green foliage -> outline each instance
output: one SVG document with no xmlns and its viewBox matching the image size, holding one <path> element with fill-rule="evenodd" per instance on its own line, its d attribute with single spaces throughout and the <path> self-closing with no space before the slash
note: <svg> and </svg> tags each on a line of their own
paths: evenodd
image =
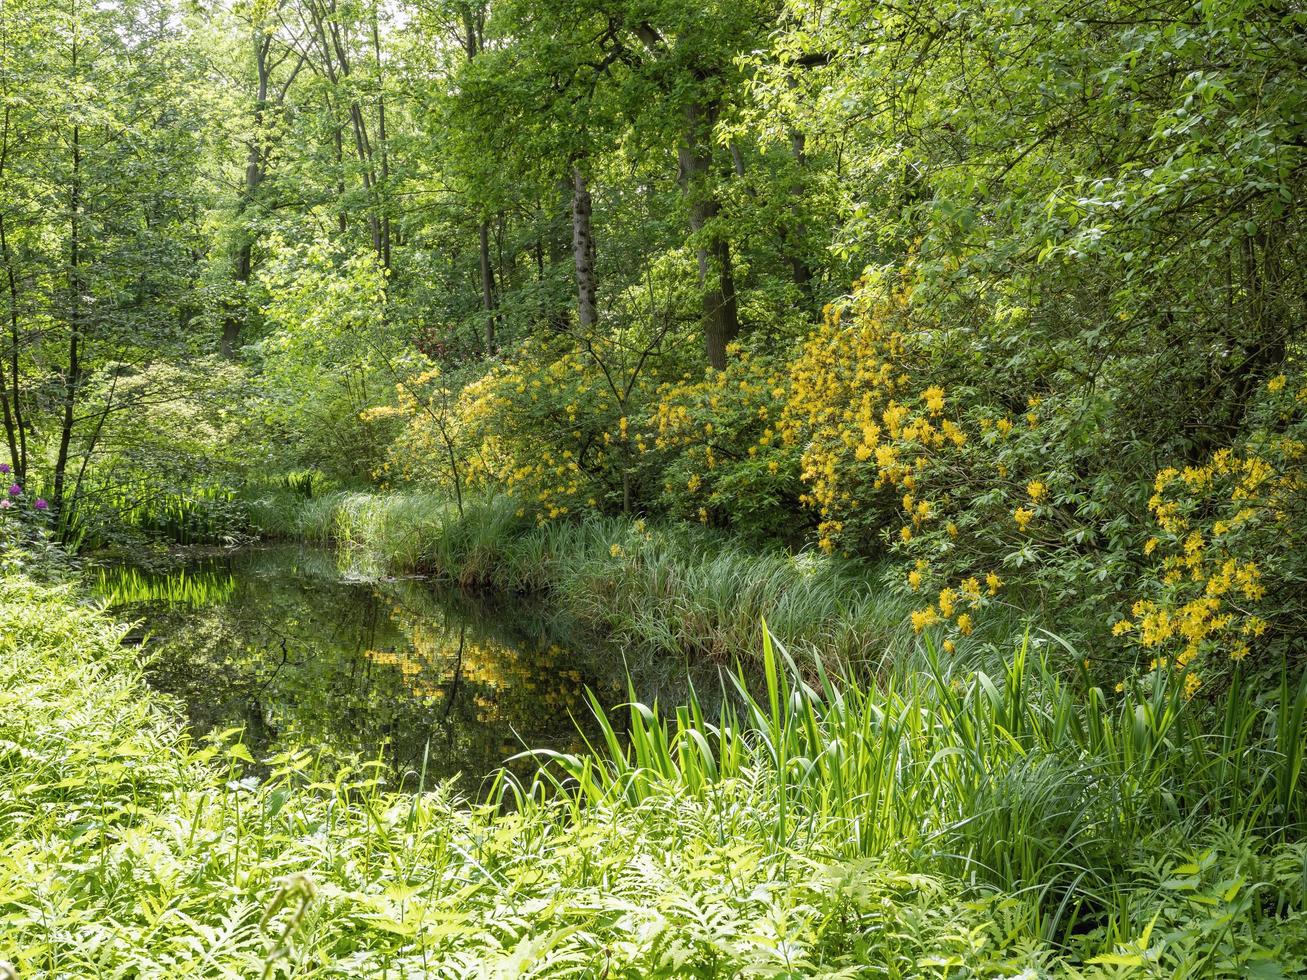
<svg viewBox="0 0 1307 980">
<path fill-rule="evenodd" d="M 654 431 L 654 446 L 664 451 L 662 507 L 677 517 L 724 523 L 743 537 L 759 542 L 783 537 L 794 541 L 805 526 L 793 522 L 800 496 L 798 454 L 793 447 L 781 447 L 780 425 L 790 385 L 788 360 L 782 355 L 769 354 L 764 346 L 762 350 L 746 348 L 735 350 L 732 362 L 722 371 L 711 371 L 698 380 L 660 386 L 658 401 L 645 425 Z"/>
<path fill-rule="evenodd" d="M 359 417 L 395 379 L 391 364 L 398 351 L 387 320 L 386 273 L 372 253 L 344 251 L 325 242 L 313 242 L 297 250 L 288 248 L 277 263 L 263 273 L 270 298 L 263 311 L 270 330 L 257 346 L 261 369 L 258 412 L 267 430 L 264 439 L 280 444 L 275 454 L 279 464 L 287 468 L 326 467 L 342 478 L 365 479 L 380 463 L 379 441 Z"/>
</svg>

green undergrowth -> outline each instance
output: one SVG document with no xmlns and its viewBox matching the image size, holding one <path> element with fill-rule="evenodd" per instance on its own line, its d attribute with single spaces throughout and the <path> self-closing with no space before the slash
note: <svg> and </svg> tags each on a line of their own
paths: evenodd
<svg viewBox="0 0 1307 980">
<path fill-rule="evenodd" d="M 655 523 L 623 517 L 597 517 L 538 525 L 517 515 L 517 506 L 508 498 L 471 498 L 460 511 L 451 500 L 418 492 L 392 493 L 340 492 L 307 500 L 271 495 L 254 500 L 249 507 L 254 526 L 266 536 L 298 538 L 338 547 L 342 563 L 355 574 L 378 575 L 418 571 L 471 587 L 545 594 L 575 622 L 594 628 L 623 645 L 666 652 L 702 654 L 723 661 L 759 650 L 761 620 L 765 617 L 779 635 L 803 638 L 806 653 L 819 650 L 829 663 L 880 664 L 911 646 L 910 600 L 885 589 L 880 567 L 839 561 L 812 551 L 799 554 L 753 548 L 723 533 L 684 523 Z M 1012 623 L 997 617 L 992 632 L 1007 630 Z"/>
<path fill-rule="evenodd" d="M 1289 683 L 1263 697 L 1236 687 L 1214 713 L 1160 685 L 1110 695 L 1054 673 L 1023 647 L 1004 671 L 991 676 L 923 658 L 868 690 L 820 675 L 811 687 L 797 680 L 785 653 L 764 645 L 766 690 L 710 718 L 693 702 L 669 716 L 638 705 L 590 753 L 537 757 L 547 766 L 534 783 L 492 782 L 486 805 L 472 806 L 414 773 L 392 775 L 370 764 L 326 776 L 306 753 L 273 757 L 264 782 L 248 777 L 249 754 L 240 744 L 188 740 L 172 705 L 147 689 L 119 628 L 70 592 L 11 578 L 0 584 L 0 951 L 19 977 L 1044 977 L 1290 977 L 1307 968 L 1307 857 L 1301 777 L 1307 692 Z"/>
</svg>

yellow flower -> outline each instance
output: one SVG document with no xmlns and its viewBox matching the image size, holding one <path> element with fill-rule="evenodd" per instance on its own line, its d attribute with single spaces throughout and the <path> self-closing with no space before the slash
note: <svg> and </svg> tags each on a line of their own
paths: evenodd
<svg viewBox="0 0 1307 980">
<path fill-rule="evenodd" d="M 911 612 L 911 621 L 914 632 L 920 633 L 925 628 L 938 622 L 938 614 L 933 606 L 929 606 L 924 609 Z"/>
<path fill-rule="evenodd" d="M 619 557 L 623 554 L 623 550 L 619 543 L 613 543 L 610 548 L 610 555 L 615 558 Z"/>
<path fill-rule="evenodd" d="M 970 614 L 964 613 L 957 617 L 957 626 L 960 632 L 964 635 L 970 635 L 974 629 Z"/>
<path fill-rule="evenodd" d="M 687 481 L 687 489 L 692 493 L 697 491 L 701 485 L 701 477 L 696 473 L 691 475 Z"/>
<path fill-rule="evenodd" d="M 915 591 L 919 589 L 922 582 L 922 576 L 920 571 L 914 569 L 908 573 L 908 581 L 912 589 Z"/>
<path fill-rule="evenodd" d="M 1135 625 L 1128 619 L 1122 619 L 1112 626 L 1112 634 L 1115 636 L 1120 636 L 1131 631 Z"/>
<path fill-rule="evenodd" d="M 1246 658 L 1249 654 L 1250 650 L 1246 642 L 1238 642 L 1231 650 L 1229 655 L 1231 660 L 1238 662 Z"/>
<path fill-rule="evenodd" d="M 1043 482 L 1036 480 L 1030 482 L 1027 486 L 1027 491 L 1032 501 L 1037 504 L 1041 503 L 1048 495 L 1048 488 Z"/>
<path fill-rule="evenodd" d="M 1035 515 L 1034 512 L 1024 507 L 1018 507 L 1013 514 L 1014 519 L 1017 524 L 1020 531 L 1024 532 L 1028 525 Z"/>
<path fill-rule="evenodd" d="M 948 534 L 951 539 L 956 539 L 958 535 L 958 528 L 954 522 L 951 521 L 947 523 L 946 529 Z"/>
<path fill-rule="evenodd" d="M 1198 674 L 1194 673 L 1190 673 L 1186 677 L 1184 689 L 1184 695 L 1187 699 L 1191 699 L 1201 685 L 1201 680 Z"/>
<path fill-rule="evenodd" d="M 944 392 L 939 386 L 932 386 L 923 391 L 923 397 L 929 411 L 933 414 L 937 414 L 943 410 L 944 404 Z"/>
<path fill-rule="evenodd" d="M 1143 551 L 1145 555 L 1151 555 L 1158 545 L 1160 540 L 1156 537 L 1150 537 L 1144 546 Z"/>
<path fill-rule="evenodd" d="M 999 576 L 994 572 L 987 573 L 986 579 L 989 595 L 996 595 L 1003 583 Z"/>
<path fill-rule="evenodd" d="M 1286 376 L 1282 374 L 1270 379 L 1267 383 L 1267 390 L 1273 393 L 1282 390 L 1286 384 Z"/>
<path fill-rule="evenodd" d="M 912 533 L 910 527 L 905 526 L 900 529 L 900 538 L 902 542 L 906 543 L 910 541 L 912 537 Z"/>
<path fill-rule="evenodd" d="M 954 653 L 956 648 L 952 640 L 945 640 L 943 644 L 943 648 L 946 653 Z"/>
</svg>

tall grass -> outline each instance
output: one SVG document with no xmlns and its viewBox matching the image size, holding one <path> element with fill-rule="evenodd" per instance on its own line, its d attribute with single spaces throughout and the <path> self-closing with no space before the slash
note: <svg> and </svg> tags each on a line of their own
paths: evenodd
<svg viewBox="0 0 1307 980">
<path fill-rule="evenodd" d="M 710 719 L 696 698 L 668 716 L 633 702 L 626 726 L 607 720 L 602 745 L 578 755 L 536 754 L 547 766 L 534 781 L 494 780 L 490 806 L 472 806 L 414 773 L 399 775 L 407 794 L 374 765 L 326 777 L 303 752 L 274 757 L 265 783 L 245 778 L 248 752 L 237 743 L 193 744 L 179 732 L 173 708 L 145 689 L 115 626 L 70 594 L 14 579 L 0 582 L 0 950 L 23 978 L 103 976 L 380 977 L 1224 977 L 1300 975 L 1307 955 L 1302 773 L 1306 692 L 1288 678 L 1263 700 L 1237 687 L 1210 716 L 1166 682 L 1112 695 L 1053 671 L 1023 644 L 1003 672 L 987 675 L 948 666 L 926 652 L 921 670 L 900 667 L 868 689 L 820 672 L 808 683 L 769 638 L 760 653 L 767 684 L 756 696 L 743 688 Z"/>
<path fill-rule="evenodd" d="M 1022 896 L 1031 928 L 1041 939 L 1071 945 L 1087 930 L 1116 946 L 1136 938 L 1140 855 L 1172 851 L 1180 841 L 1205 838 L 1218 825 L 1231 840 L 1301 841 L 1307 828 L 1307 793 L 1300 783 L 1307 740 L 1307 676 L 1289 680 L 1258 702 L 1237 673 L 1221 704 L 1209 708 L 1186 700 L 1182 682 L 1158 674 L 1119 695 L 1107 695 L 1082 673 L 1064 676 L 1022 644 L 999 676 L 950 668 L 928 646 L 920 669 L 896 669 L 873 687 L 830 677 L 817 658 L 815 684 L 805 683 L 788 654 L 763 633 L 764 690 L 756 696 L 742 678 L 732 678 L 738 701 L 723 701 L 718 718 L 707 720 L 695 697 L 668 719 L 632 700 L 623 734 L 600 712 L 603 749 L 579 756 L 542 753 L 558 774 L 531 788 L 509 786 L 523 806 L 543 784 L 596 805 L 641 805 L 673 788 L 706 802 L 725 784 L 737 780 L 763 784 L 773 803 L 768 829 L 780 849 L 835 855 L 846 862 L 894 853 L 902 863 L 999 893 Z M 1238 888 L 1216 903 L 1227 908 Z"/>
</svg>

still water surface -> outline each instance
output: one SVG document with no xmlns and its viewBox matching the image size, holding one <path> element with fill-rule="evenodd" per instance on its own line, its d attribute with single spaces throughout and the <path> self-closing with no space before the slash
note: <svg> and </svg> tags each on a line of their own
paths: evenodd
<svg viewBox="0 0 1307 980">
<path fill-rule="evenodd" d="M 168 576 L 115 567 L 98 573 L 98 591 L 120 617 L 135 620 L 150 683 L 184 703 L 194 734 L 242 727 L 246 745 L 257 758 L 302 745 L 334 755 L 384 759 L 397 773 L 421 771 L 425 757 L 428 781 L 457 776 L 462 790 L 474 795 L 487 775 L 523 747 L 576 751 L 595 724 L 584 693 L 589 687 L 607 708 L 626 701 L 628 665 L 640 700 L 674 705 L 684 696 L 686 669 L 659 659 L 656 667 L 626 662 L 621 652 L 601 642 L 584 639 L 538 604 L 518 598 L 485 598 L 413 579 L 358 581 L 341 574 L 330 551 L 296 545 L 253 548 L 204 559 Z"/>
</svg>

